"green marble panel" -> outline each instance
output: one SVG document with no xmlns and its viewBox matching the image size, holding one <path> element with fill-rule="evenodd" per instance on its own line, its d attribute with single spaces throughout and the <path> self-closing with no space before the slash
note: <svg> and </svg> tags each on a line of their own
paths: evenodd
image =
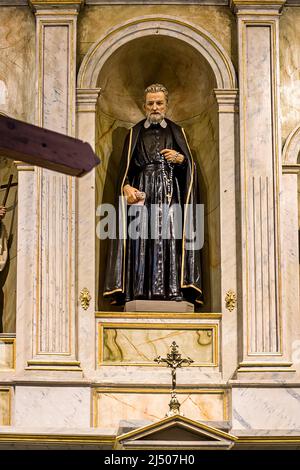
<svg viewBox="0 0 300 470">
<path fill-rule="evenodd" d="M 190 356 L 194 361 L 193 366 L 217 366 L 217 325 L 206 326 L 192 325 L 176 327 L 171 325 L 161 325 L 157 326 L 149 325 L 118 325 L 99 324 L 99 364 L 110 365 L 126 364 L 131 365 L 156 365 L 153 361 L 155 357 L 159 355 L 165 357 L 169 350 L 171 344 L 174 340 L 179 347 L 179 350 L 183 357 Z"/>
</svg>

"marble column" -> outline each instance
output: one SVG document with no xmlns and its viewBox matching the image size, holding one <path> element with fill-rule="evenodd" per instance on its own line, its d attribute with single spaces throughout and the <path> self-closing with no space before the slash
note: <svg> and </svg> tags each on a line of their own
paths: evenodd
<svg viewBox="0 0 300 470">
<path fill-rule="evenodd" d="M 241 340 L 239 372 L 260 371 L 280 372 L 289 369 L 291 364 L 288 360 L 285 348 L 285 330 L 282 299 L 282 254 L 281 243 L 282 235 L 280 215 L 281 164 L 280 110 L 279 95 L 279 22 L 280 10 L 286 1 L 254 0 L 232 0 L 232 6 L 237 16 L 239 60 L 240 106 L 240 225 L 241 229 L 240 258 L 240 266 L 242 314 L 242 336 Z"/>
<path fill-rule="evenodd" d="M 237 314 L 239 307 L 234 299 L 237 295 L 236 244 L 236 184 L 238 153 L 238 90 L 216 89 L 215 94 L 218 105 L 219 127 L 219 160 L 220 194 L 220 229 L 221 275 L 221 295 L 220 304 L 222 307 L 222 349 L 221 353 L 222 361 L 222 372 L 224 380 L 230 378 L 236 367 L 237 363 Z M 230 304 L 225 301 L 231 291 L 232 292 L 233 300 Z"/>
<path fill-rule="evenodd" d="M 77 349 L 77 320 L 76 261 L 76 181 L 73 177 L 38 168 L 35 171 L 36 213 L 36 233 L 34 239 L 34 258 L 33 319 L 32 356 L 28 361 L 28 369 L 61 370 L 80 371 Z M 32 0 L 31 4 L 36 18 L 36 72 L 37 76 L 36 111 L 36 123 L 40 126 L 75 137 L 76 47 L 76 34 L 77 16 L 82 2 L 38 1 Z"/>
</svg>

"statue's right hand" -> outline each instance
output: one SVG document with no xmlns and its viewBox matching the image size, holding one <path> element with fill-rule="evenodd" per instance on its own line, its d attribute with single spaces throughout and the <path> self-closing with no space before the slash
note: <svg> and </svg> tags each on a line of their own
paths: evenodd
<svg viewBox="0 0 300 470">
<path fill-rule="evenodd" d="M 4 206 L 0 206 L 0 220 L 5 216 L 6 212 L 6 207 Z"/>
<path fill-rule="evenodd" d="M 136 194 L 140 192 L 139 190 L 127 184 L 127 185 L 124 186 L 123 191 L 123 192 L 128 204 L 133 204 L 139 201 L 139 200 Z"/>
</svg>

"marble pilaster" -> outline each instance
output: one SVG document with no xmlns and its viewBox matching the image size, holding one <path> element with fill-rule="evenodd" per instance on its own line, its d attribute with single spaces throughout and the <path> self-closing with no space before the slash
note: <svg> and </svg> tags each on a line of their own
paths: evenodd
<svg viewBox="0 0 300 470">
<path fill-rule="evenodd" d="M 34 252 L 34 291 L 32 357 L 28 362 L 28 369 L 81 370 L 77 356 L 77 334 L 76 311 L 77 307 L 76 288 L 75 258 L 76 230 L 75 210 L 76 206 L 76 183 L 74 178 L 38 168 L 35 172 L 35 187 L 37 199 L 36 214 L 36 234 Z M 76 71 L 76 37 L 77 15 L 82 2 L 35 2 L 31 2 L 36 18 L 36 68 L 37 76 L 36 121 L 38 125 L 68 135 L 75 136 L 75 93 Z"/>
<path fill-rule="evenodd" d="M 279 87 L 279 14 L 284 2 L 238 0 L 231 2 L 237 16 L 239 53 L 240 99 L 240 173 L 241 195 L 240 205 L 241 245 L 240 255 L 241 265 L 241 290 L 243 325 L 243 338 L 239 372 L 250 371 L 252 367 L 268 370 L 289 370 L 290 363 L 287 357 L 285 347 L 285 328 L 282 309 L 282 264 L 280 204 L 281 176 L 281 149 Z"/>
</svg>

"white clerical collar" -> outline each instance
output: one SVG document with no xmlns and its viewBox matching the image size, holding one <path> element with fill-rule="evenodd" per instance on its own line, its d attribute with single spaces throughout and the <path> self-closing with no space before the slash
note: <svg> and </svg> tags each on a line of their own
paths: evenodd
<svg viewBox="0 0 300 470">
<path fill-rule="evenodd" d="M 167 127 L 167 123 L 164 118 L 159 124 L 162 128 L 166 128 Z M 152 123 L 147 119 L 146 120 L 144 123 L 144 126 L 146 129 L 150 127 Z"/>
</svg>

